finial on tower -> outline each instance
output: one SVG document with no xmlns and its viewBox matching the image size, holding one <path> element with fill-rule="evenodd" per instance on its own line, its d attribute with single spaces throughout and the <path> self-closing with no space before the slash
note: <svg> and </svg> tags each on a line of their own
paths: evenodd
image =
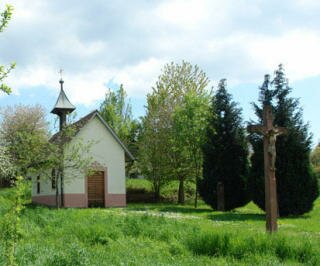
<svg viewBox="0 0 320 266">
<path fill-rule="evenodd" d="M 60 74 L 60 81 L 63 81 L 62 74 L 64 70 L 60 68 L 61 69 L 57 72 Z"/>
<path fill-rule="evenodd" d="M 60 93 L 57 100 L 55 105 L 51 112 L 52 113 L 58 115 L 60 118 L 60 131 L 62 128 L 66 123 L 66 115 L 72 112 L 76 109 L 74 105 L 72 104 L 71 103 L 65 93 L 63 88 L 63 84 L 64 82 L 62 78 L 62 74 L 63 70 L 61 68 L 59 72 L 60 74 L 60 78 L 61 78 L 59 82 L 61 85 Z"/>
<path fill-rule="evenodd" d="M 62 91 L 63 90 L 63 86 L 64 80 L 63 82 L 62 74 L 64 70 L 60 68 L 61 69 L 57 72 L 60 74 L 60 78 L 59 82 L 61 86 Z"/>
</svg>

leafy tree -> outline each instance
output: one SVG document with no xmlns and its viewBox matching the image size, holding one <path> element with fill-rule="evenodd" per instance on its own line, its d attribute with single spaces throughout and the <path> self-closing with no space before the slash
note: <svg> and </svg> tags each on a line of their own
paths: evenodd
<svg viewBox="0 0 320 266">
<path fill-rule="evenodd" d="M 2 146 L 0 146 L 0 187 L 3 186 L 9 186 L 10 184 L 10 180 L 12 180 L 14 175 L 14 168 L 12 164 L 11 160 L 6 148 Z"/>
<path fill-rule="evenodd" d="M 209 81 L 205 73 L 196 65 L 194 66 L 187 62 L 183 61 L 182 64 L 171 63 L 166 65 L 158 79 L 154 88 L 151 96 L 156 99 L 155 101 L 159 106 L 156 108 L 161 109 L 161 116 L 158 117 L 159 120 L 156 124 L 152 123 L 149 125 L 161 124 L 165 129 L 161 131 L 166 136 L 162 138 L 162 143 L 166 148 L 166 154 L 160 155 L 167 157 L 165 168 L 167 173 L 170 173 L 168 177 L 179 181 L 178 198 L 179 203 L 184 203 L 184 183 L 187 178 L 194 180 L 196 175 L 192 165 L 188 163 L 189 159 L 189 153 L 182 147 L 180 139 L 181 135 L 175 126 L 181 127 L 178 117 L 183 117 L 181 109 L 180 111 L 181 115 L 176 114 L 176 123 L 174 123 L 174 116 L 176 108 L 187 106 L 186 96 L 189 92 L 194 97 L 203 97 L 206 93 L 206 88 L 209 82 Z M 188 104 L 192 104 L 190 98 Z M 193 120 L 191 123 L 197 124 Z"/>
<path fill-rule="evenodd" d="M 20 227 L 19 218 L 21 210 L 24 206 L 25 184 L 22 177 L 17 177 L 14 183 L 11 184 L 16 186 L 15 187 L 14 203 L 10 210 L 5 215 L 1 222 L 1 234 L 5 236 L 1 238 L 5 240 L 5 253 L 6 261 L 7 265 L 17 265 L 16 260 L 15 253 Z M 14 170 L 10 157 L 7 151 L 5 147 L 4 149 L 3 143 L 0 143 L 1 146 L 0 157 L 1 162 L 0 163 L 1 167 L 0 180 L 2 182 L 4 178 L 12 178 Z M 0 91 L 10 94 L 12 89 L 3 82 L 13 68 L 15 68 L 15 63 L 11 63 L 10 67 L 5 68 L 4 66 L 0 65 Z M 0 13 L 0 32 L 2 32 L 7 26 L 12 15 L 13 8 L 11 5 L 7 5 L 4 11 Z"/>
<path fill-rule="evenodd" d="M 109 89 L 105 96 L 104 100 L 100 106 L 100 114 L 104 119 L 113 129 L 119 137 L 126 145 L 134 157 L 137 155 L 138 149 L 137 141 L 139 136 L 140 130 L 140 122 L 132 118 L 132 107 L 130 103 L 127 99 L 127 95 L 124 88 L 122 84 L 121 84 L 118 90 L 115 92 Z M 126 175 L 136 175 L 139 170 L 135 168 L 137 167 L 135 163 L 131 161 L 126 163 Z"/>
<path fill-rule="evenodd" d="M 8 94 L 12 93 L 11 92 L 11 88 L 7 86 L 7 85 L 3 83 L 4 79 L 7 77 L 11 70 L 15 68 L 15 63 L 11 63 L 11 65 L 10 66 L 6 68 L 5 66 L 1 65 L 0 66 L 0 91 L 2 91 Z M 6 7 L 4 11 L 0 13 L 0 32 L 3 32 L 4 30 L 7 26 L 12 16 L 13 7 L 10 5 L 6 5 Z"/>
<path fill-rule="evenodd" d="M 127 95 L 124 89 L 122 83 L 116 92 L 109 89 L 105 96 L 105 98 L 101 105 L 99 110 L 101 115 L 105 120 L 114 130 L 120 138 L 125 144 L 128 144 L 132 127 L 133 120 L 132 115 L 132 108 L 130 102 L 127 102 Z"/>
<path fill-rule="evenodd" d="M 48 129 L 48 125 L 45 119 L 45 112 L 44 108 L 38 105 L 34 106 L 16 105 L 17 106 L 5 108 L 2 113 L 2 121 L 0 127 L 0 132 L 3 146 L 7 149 L 8 154 L 14 167 L 16 176 L 17 175 L 27 176 L 28 171 L 39 167 L 46 159 L 49 154 L 48 143 L 49 134 Z"/>
<path fill-rule="evenodd" d="M 200 182 L 200 194 L 205 202 L 210 205 L 213 209 L 217 209 L 217 186 L 220 181 L 223 185 L 224 189 L 224 207 L 226 211 L 242 206 L 248 202 L 248 197 L 246 196 L 247 188 L 247 182 L 249 165 L 248 158 L 248 147 L 244 128 L 242 124 L 241 110 L 233 100 L 232 102 L 232 96 L 227 92 L 225 79 L 222 79 L 219 83 L 217 91 L 212 99 L 211 117 L 207 131 L 207 138 L 206 142 L 203 146 L 204 159 L 203 168 L 203 178 Z"/>
<path fill-rule="evenodd" d="M 140 169 L 146 178 L 151 181 L 155 199 L 155 201 L 159 201 L 160 197 L 160 191 L 164 184 L 168 182 L 171 176 L 170 168 L 168 168 L 170 158 L 168 155 L 170 149 L 168 139 L 170 137 L 170 133 L 168 130 L 168 113 L 165 107 L 164 103 L 166 99 L 165 95 L 160 94 L 160 95 L 149 94 L 147 97 L 147 113 L 142 119 L 142 126 L 141 135 L 139 142 L 138 160 Z"/>
<path fill-rule="evenodd" d="M 318 144 L 314 149 L 311 154 L 311 163 L 318 178 L 320 178 L 320 145 Z"/>
<path fill-rule="evenodd" d="M 287 135 L 278 137 L 276 144 L 277 155 L 276 160 L 276 166 L 277 188 L 279 212 L 280 216 L 295 215 L 299 215 L 311 210 L 314 202 L 318 195 L 318 191 L 317 180 L 312 170 L 310 163 L 311 137 L 308 131 L 308 125 L 303 123 L 302 114 L 302 110 L 299 106 L 299 100 L 289 96 L 292 89 L 290 88 L 281 64 L 275 72 L 273 82 L 265 82 L 260 91 L 260 105 L 253 104 L 257 116 L 260 122 L 262 122 L 262 104 L 266 102 L 273 105 L 274 120 L 274 124 L 278 126 L 286 127 L 288 131 Z M 256 134 L 252 134 L 250 138 L 254 154 L 251 158 L 252 168 L 250 178 L 252 196 L 254 201 L 260 208 L 264 209 L 265 205 L 264 186 L 263 144 L 262 137 Z M 267 102 L 267 93 L 272 96 Z"/>
<path fill-rule="evenodd" d="M 185 153 L 184 157 L 188 159 L 181 165 L 185 166 L 190 175 L 195 177 L 196 187 L 199 179 L 202 175 L 203 156 L 201 148 L 205 141 L 205 135 L 209 113 L 209 94 L 204 93 L 198 96 L 194 90 L 189 90 L 184 96 L 180 105 L 175 108 L 173 115 L 173 133 L 175 141 L 173 145 L 181 153 Z M 179 190 L 179 196 L 180 202 L 184 203 L 184 186 L 183 179 L 180 179 Z M 196 189 L 195 206 L 197 208 L 197 195 L 198 189 Z"/>
<path fill-rule="evenodd" d="M 50 153 L 45 162 L 35 171 L 38 175 L 42 175 L 44 179 L 55 179 L 56 203 L 56 208 L 64 207 L 64 185 L 72 180 L 78 172 L 82 170 L 84 175 L 89 176 L 93 170 L 92 167 L 93 159 L 90 153 L 93 142 L 84 142 L 83 139 L 73 139 L 79 130 L 77 122 L 64 127 L 50 139 L 48 146 L 50 150 Z M 68 172 L 68 176 L 64 174 Z"/>
</svg>

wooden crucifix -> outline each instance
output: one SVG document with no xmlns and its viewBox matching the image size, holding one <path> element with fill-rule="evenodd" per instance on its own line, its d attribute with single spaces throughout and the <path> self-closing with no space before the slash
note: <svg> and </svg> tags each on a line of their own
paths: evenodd
<svg viewBox="0 0 320 266">
<path fill-rule="evenodd" d="M 272 107 L 269 105 L 264 105 L 263 110 L 263 125 L 248 125 L 248 131 L 253 133 L 254 132 L 263 135 L 264 155 L 264 164 L 265 186 L 265 200 L 266 222 L 266 230 L 271 233 L 277 231 L 277 220 L 278 212 L 277 195 L 276 178 L 275 174 L 276 168 L 275 169 L 276 155 L 276 139 L 278 135 L 284 134 L 288 133 L 286 129 L 282 127 L 277 127 L 273 126 L 273 120 Z"/>
</svg>

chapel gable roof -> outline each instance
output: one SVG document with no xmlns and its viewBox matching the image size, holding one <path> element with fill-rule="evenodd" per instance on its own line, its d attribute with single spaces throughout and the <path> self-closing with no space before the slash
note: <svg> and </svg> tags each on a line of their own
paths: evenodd
<svg viewBox="0 0 320 266">
<path fill-rule="evenodd" d="M 125 145 L 120 139 L 114 131 L 105 121 L 101 116 L 98 111 L 99 110 L 94 110 L 74 123 L 70 125 L 74 128 L 75 132 L 73 137 L 77 134 L 78 134 L 81 129 L 94 118 L 97 117 L 104 126 L 123 149 L 128 156 L 131 160 L 134 160 L 134 157 Z M 55 143 L 56 142 L 67 142 L 71 140 L 71 137 L 61 140 L 61 131 L 59 131 L 51 137 L 50 141 Z"/>
</svg>

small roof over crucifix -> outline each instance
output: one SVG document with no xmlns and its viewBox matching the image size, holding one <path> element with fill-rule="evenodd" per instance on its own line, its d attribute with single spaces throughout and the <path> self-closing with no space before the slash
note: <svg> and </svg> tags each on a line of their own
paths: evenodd
<svg viewBox="0 0 320 266">
<path fill-rule="evenodd" d="M 59 82 L 61 87 L 59 96 L 53 109 L 51 112 L 51 113 L 59 115 L 65 113 L 65 114 L 73 112 L 76 108 L 69 100 L 65 93 L 63 88 L 63 84 L 64 82 L 62 78 L 62 74 L 63 70 L 61 68 L 58 73 L 60 74 L 60 80 Z"/>
</svg>

